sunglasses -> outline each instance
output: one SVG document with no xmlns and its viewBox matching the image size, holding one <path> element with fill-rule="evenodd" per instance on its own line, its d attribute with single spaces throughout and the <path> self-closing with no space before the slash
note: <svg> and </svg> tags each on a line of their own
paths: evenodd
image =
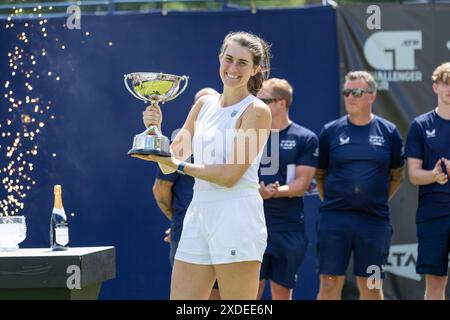
<svg viewBox="0 0 450 320">
<path fill-rule="evenodd" d="M 260 100 L 264 102 L 264 103 L 268 105 L 269 104 L 273 102 L 275 102 L 281 99 L 277 98 L 260 98 Z"/>
<path fill-rule="evenodd" d="M 353 89 L 344 89 L 342 92 L 342 93 L 345 97 L 349 97 L 351 94 L 355 97 L 360 97 L 365 93 L 373 93 L 373 91 L 366 90 L 366 89 L 359 88 L 355 88 Z"/>
</svg>

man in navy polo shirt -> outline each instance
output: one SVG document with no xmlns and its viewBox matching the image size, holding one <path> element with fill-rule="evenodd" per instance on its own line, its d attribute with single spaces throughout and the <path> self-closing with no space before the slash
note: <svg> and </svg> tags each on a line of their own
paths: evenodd
<svg viewBox="0 0 450 320">
<path fill-rule="evenodd" d="M 418 243 L 418 256 L 416 268 L 417 273 L 425 275 L 426 284 L 425 299 L 434 299 L 444 300 L 447 280 L 450 245 L 450 183 L 448 182 L 450 170 L 450 61 L 436 68 L 432 76 L 433 84 L 432 88 L 437 96 L 438 103 L 435 109 L 414 119 L 410 127 L 407 139 L 405 154 L 408 159 L 408 172 L 411 183 L 419 186 L 419 200 L 416 218 Z"/>
<path fill-rule="evenodd" d="M 372 113 L 372 105 L 376 98 L 376 83 L 371 75 L 364 71 L 354 71 L 346 75 L 343 93 L 347 115 L 325 125 L 319 137 L 319 163 L 316 176 L 320 196 L 323 201 L 319 211 L 318 244 L 318 253 L 320 280 L 320 290 L 317 299 L 340 299 L 346 271 L 352 252 L 354 260 L 354 270 L 361 299 L 383 299 L 382 282 L 384 275 L 383 266 L 388 256 L 392 231 L 389 215 L 388 201 L 398 189 L 402 180 L 404 160 L 402 154 L 402 140 L 398 131 L 394 124 Z"/>
<path fill-rule="evenodd" d="M 155 182 L 152 190 L 158 206 L 170 221 L 170 228 L 166 230 L 166 236 L 163 241 L 170 243 L 169 260 L 172 267 L 175 255 L 182 232 L 183 222 L 187 209 L 193 197 L 193 192 L 194 178 L 188 175 L 183 175 L 176 172 L 167 175 L 162 173 L 157 165 L 157 172 Z M 214 95 L 219 93 L 211 88 L 204 88 L 197 92 L 194 101 L 205 95 Z M 220 299 L 218 287 L 216 282 L 210 296 L 210 300 L 216 300 Z"/>
<path fill-rule="evenodd" d="M 261 161 L 259 173 L 260 177 L 260 193 L 264 201 L 264 209 L 268 233 L 267 248 L 264 255 L 261 268 L 259 298 L 262 296 L 266 279 L 270 279 L 271 294 L 273 300 L 287 300 L 292 299 L 292 292 L 296 282 L 298 269 L 304 258 L 307 247 L 307 241 L 304 224 L 303 203 L 303 195 L 308 188 L 314 175 L 318 159 L 318 138 L 313 132 L 291 121 L 288 114 L 293 92 L 291 85 L 285 80 L 273 78 L 264 82 L 258 96 L 263 101 L 270 107 L 272 116 L 271 134 L 266 145 L 266 153 L 271 160 L 270 164 Z M 278 165 L 278 170 L 275 171 L 274 164 Z"/>
</svg>

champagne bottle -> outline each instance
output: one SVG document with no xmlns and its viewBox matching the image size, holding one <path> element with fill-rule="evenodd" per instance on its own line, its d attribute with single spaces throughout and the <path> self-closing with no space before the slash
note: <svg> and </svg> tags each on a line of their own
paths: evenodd
<svg viewBox="0 0 450 320">
<path fill-rule="evenodd" d="M 51 248 L 53 251 L 62 250 L 68 250 L 69 237 L 68 224 L 67 217 L 64 210 L 62 200 L 62 190 L 61 185 L 54 185 L 54 205 L 51 217 L 50 238 L 51 244 Z"/>
</svg>

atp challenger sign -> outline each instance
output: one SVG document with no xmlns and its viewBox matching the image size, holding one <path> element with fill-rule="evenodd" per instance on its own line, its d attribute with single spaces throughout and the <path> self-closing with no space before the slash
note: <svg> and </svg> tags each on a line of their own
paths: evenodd
<svg viewBox="0 0 450 320">
<path fill-rule="evenodd" d="M 364 56 L 370 66 L 374 69 L 372 73 L 375 79 L 378 83 L 378 90 L 388 90 L 390 82 L 422 82 L 422 73 L 416 65 L 415 60 L 416 51 L 422 49 L 422 34 L 421 30 L 409 31 L 402 31 L 379 31 L 369 36 L 364 44 Z"/>
<path fill-rule="evenodd" d="M 418 115 L 431 110 L 436 106 L 436 97 L 431 88 L 432 83 L 431 76 L 433 70 L 444 61 L 450 61 L 450 18 L 450 4 L 413 4 L 409 5 L 393 4 L 379 4 L 377 5 L 366 5 L 344 6 L 337 8 L 337 20 L 339 45 L 341 82 L 347 72 L 353 70 L 365 70 L 370 72 L 377 82 L 378 88 L 377 97 L 373 110 L 377 114 L 386 118 L 397 125 L 404 139 L 412 119 Z M 384 268 L 387 278 L 383 287 L 387 299 L 422 299 L 424 292 L 424 277 L 416 274 L 417 244 L 415 220 L 418 193 L 417 187 L 412 186 L 406 178 L 400 189 L 390 203 L 391 219 L 394 231 L 389 257 Z M 431 130 L 426 134 L 431 136 L 436 133 Z"/>
</svg>

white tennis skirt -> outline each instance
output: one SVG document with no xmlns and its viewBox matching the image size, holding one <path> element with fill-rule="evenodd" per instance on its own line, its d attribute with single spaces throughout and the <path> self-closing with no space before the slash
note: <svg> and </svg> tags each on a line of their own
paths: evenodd
<svg viewBox="0 0 450 320">
<path fill-rule="evenodd" d="M 194 189 L 194 196 L 184 219 L 182 234 L 176 254 L 174 259 L 195 264 L 211 265 L 247 261 L 262 261 L 267 244 L 267 232 L 264 214 L 263 201 L 257 189 L 245 187 L 201 191 Z"/>
</svg>

